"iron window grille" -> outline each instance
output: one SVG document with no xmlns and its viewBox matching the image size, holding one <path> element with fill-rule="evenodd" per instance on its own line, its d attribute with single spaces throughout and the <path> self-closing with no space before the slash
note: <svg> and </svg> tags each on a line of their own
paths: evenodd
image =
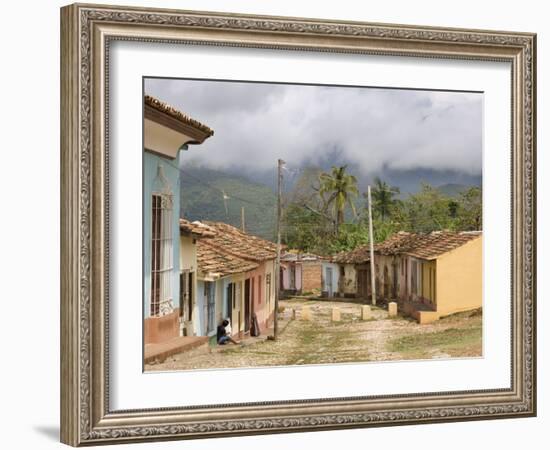
<svg viewBox="0 0 550 450">
<path fill-rule="evenodd" d="M 162 192 L 156 192 L 152 194 L 152 212 L 151 263 L 151 287 L 150 310 L 151 316 L 156 317 L 164 316 L 174 311 L 172 292 L 172 274 L 174 266 L 173 261 L 173 231 L 172 227 L 173 217 L 173 196 L 161 165 L 159 165 L 157 179 L 163 187 Z"/>
</svg>

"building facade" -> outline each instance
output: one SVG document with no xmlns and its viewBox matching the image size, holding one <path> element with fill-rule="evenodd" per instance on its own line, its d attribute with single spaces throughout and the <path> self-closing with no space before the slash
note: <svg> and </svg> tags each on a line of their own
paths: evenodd
<svg viewBox="0 0 550 450">
<path fill-rule="evenodd" d="M 216 328 L 224 319 L 229 319 L 231 326 L 231 334 L 242 336 L 249 334 L 254 335 L 265 333 L 272 323 L 274 317 L 275 295 L 275 270 L 276 248 L 274 243 L 247 234 L 230 225 L 219 222 L 204 222 L 215 234 L 214 238 L 200 240 L 197 245 L 198 280 L 197 287 L 198 322 L 196 328 L 197 335 L 206 336 L 215 334 Z"/>
<path fill-rule="evenodd" d="M 180 325 L 180 336 L 195 336 L 199 335 L 200 319 L 199 305 L 197 299 L 199 295 L 197 246 L 198 240 L 211 238 L 215 236 L 215 232 L 211 228 L 196 222 L 190 222 L 184 219 L 179 219 L 180 238 L 179 265 L 180 269 L 179 278 L 179 289 L 180 305 L 179 309 Z"/>
<path fill-rule="evenodd" d="M 211 129 L 159 100 L 145 95 L 144 104 L 143 198 L 143 298 L 144 320 L 144 344 L 164 342 L 180 335 L 180 318 L 182 305 L 180 301 L 180 240 L 179 221 L 180 211 L 179 178 L 179 153 L 189 145 L 201 143 L 214 133 Z"/>
<path fill-rule="evenodd" d="M 340 295 L 339 289 L 340 285 L 339 278 L 340 280 L 340 267 L 338 263 L 326 260 L 321 260 L 322 289 L 321 296 L 330 298 L 335 297 L 339 297 Z"/>
<path fill-rule="evenodd" d="M 294 295 L 319 295 L 323 297 L 337 297 L 342 295 L 340 280 L 341 274 L 341 269 L 338 264 L 326 258 L 311 253 L 303 254 L 292 252 L 287 252 L 281 256 L 280 283 L 280 294 L 282 298 Z"/>
<path fill-rule="evenodd" d="M 302 262 L 298 253 L 291 253 L 289 252 L 282 255 L 280 261 L 280 274 L 279 278 L 280 282 L 280 294 L 281 298 L 289 297 L 289 296 L 302 294 Z"/>
<path fill-rule="evenodd" d="M 377 300 L 384 302 L 396 301 L 404 313 L 412 316 L 422 323 L 427 323 L 449 314 L 480 308 L 482 304 L 482 232 L 461 232 L 437 231 L 427 234 L 399 232 L 391 236 L 385 241 L 375 245 L 374 258 L 375 289 Z M 348 295 L 353 295 L 353 286 L 355 286 L 355 296 L 362 299 L 367 303 L 371 301 L 372 294 L 370 248 L 363 246 L 348 252 L 344 252 L 335 256 L 334 260 L 340 264 L 340 269 L 347 280 L 339 284 L 349 287 Z M 345 282 L 353 279 L 351 275 L 355 271 L 356 284 Z M 350 269 L 351 264 L 356 270 Z"/>
</svg>

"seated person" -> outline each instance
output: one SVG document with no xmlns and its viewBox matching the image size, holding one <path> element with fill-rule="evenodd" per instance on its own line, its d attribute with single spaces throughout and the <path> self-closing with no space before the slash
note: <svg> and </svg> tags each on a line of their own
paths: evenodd
<svg viewBox="0 0 550 450">
<path fill-rule="evenodd" d="M 226 327 L 225 325 L 226 334 L 230 336 L 232 333 L 231 321 L 229 317 L 228 316 L 225 320 L 227 323 Z"/>
<path fill-rule="evenodd" d="M 224 320 L 221 325 L 220 324 L 217 328 L 217 341 L 218 345 L 224 345 L 228 342 L 230 342 L 234 344 L 238 344 L 240 343 L 236 341 L 230 337 L 227 333 L 226 328 L 229 323 L 227 320 Z"/>
</svg>

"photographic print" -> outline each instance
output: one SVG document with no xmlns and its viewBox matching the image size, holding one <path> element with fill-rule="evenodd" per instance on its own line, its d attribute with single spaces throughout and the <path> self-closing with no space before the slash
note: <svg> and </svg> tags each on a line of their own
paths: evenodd
<svg viewBox="0 0 550 450">
<path fill-rule="evenodd" d="M 479 92 L 190 79 L 143 78 L 143 267 L 144 371 L 163 371 L 482 357 L 483 222 L 482 217 L 483 93 Z"/>
<path fill-rule="evenodd" d="M 208 12 L 75 4 L 61 8 L 61 377 L 61 442 L 75 446 L 526 417 L 536 416 L 536 35 L 532 33 Z"/>
</svg>

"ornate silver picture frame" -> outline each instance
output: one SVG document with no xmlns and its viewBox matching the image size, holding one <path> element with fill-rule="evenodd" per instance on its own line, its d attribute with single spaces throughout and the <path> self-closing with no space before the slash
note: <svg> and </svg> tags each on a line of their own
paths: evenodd
<svg viewBox="0 0 550 450">
<path fill-rule="evenodd" d="M 158 440 L 197 438 L 471 420 L 534 416 L 536 412 L 536 48 L 536 35 L 529 33 L 441 28 L 218 13 L 75 4 L 61 8 L 61 441 L 74 446 Z M 403 394 L 320 399 L 269 401 L 151 409 L 115 410 L 110 406 L 109 363 L 109 195 L 109 61 L 111 45 L 118 41 L 265 49 L 269 51 L 324 52 L 364 55 L 404 56 L 469 61 L 492 61 L 509 63 L 511 68 L 511 149 L 503 149 L 502 159 L 511 157 L 511 184 L 502 188 L 511 190 L 511 324 L 510 386 L 506 388 L 441 392 L 412 392 Z"/>
</svg>

